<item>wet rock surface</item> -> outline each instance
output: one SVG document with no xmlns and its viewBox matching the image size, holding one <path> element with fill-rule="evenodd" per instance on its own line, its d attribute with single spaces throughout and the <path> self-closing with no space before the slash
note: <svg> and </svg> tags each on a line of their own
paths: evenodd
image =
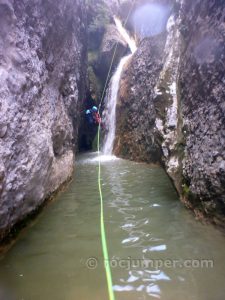
<svg viewBox="0 0 225 300">
<path fill-rule="evenodd" d="M 127 44 L 123 39 L 114 24 L 111 24 L 107 26 L 105 34 L 104 34 L 99 54 L 98 62 L 96 67 L 96 71 L 98 75 L 103 81 L 107 78 L 108 72 L 110 68 L 112 60 L 113 58 L 112 72 L 118 64 L 120 60 L 126 53 L 129 49 Z M 116 47 L 116 52 L 115 50 Z"/>
<path fill-rule="evenodd" d="M 184 44 L 186 48 L 182 56 L 180 67 L 181 71 L 180 76 L 180 91 L 182 102 L 183 126 L 185 133 L 185 144 L 183 166 L 183 173 L 185 182 L 189 189 L 189 197 L 187 197 L 190 204 L 196 212 L 201 211 L 210 217 L 216 223 L 225 227 L 225 131 L 225 66 L 224 62 L 225 50 L 225 28 L 224 24 L 225 16 L 225 5 L 223 1 L 211 1 L 207 3 L 199 1 L 193 1 L 190 7 L 187 2 L 183 6 L 183 17 L 181 25 L 184 30 L 183 36 L 184 40 Z M 188 32 L 184 28 L 191 28 Z"/>
<path fill-rule="evenodd" d="M 154 128 L 156 113 L 153 101 L 154 95 L 154 89 L 162 67 L 163 51 L 167 35 L 163 34 L 159 38 L 150 40 L 147 39 L 143 40 L 139 48 L 125 67 L 121 80 L 121 84 L 120 88 L 116 114 L 117 116 L 117 122 L 115 148 L 115 154 L 123 157 L 140 161 L 155 162 L 159 160 L 161 151 L 157 144 L 154 141 Z"/>
<path fill-rule="evenodd" d="M 72 175 L 74 160 L 74 150 L 76 143 L 81 102 L 85 90 L 86 66 L 86 19 L 83 1 L 76 0 L 20 1 L 0 0 L 0 154 L 0 238 L 4 237 L 16 223 L 20 221 L 42 204 L 44 200 Z"/>
<path fill-rule="evenodd" d="M 225 229 L 225 133 L 225 77 L 224 53 L 225 37 L 224 19 L 225 15 L 225 6 L 223 1 L 186 1 L 177 1 L 163 33 L 144 39 L 125 70 L 122 78 L 117 108 L 117 135 L 114 149 L 116 154 L 125 158 L 141 161 L 152 162 L 158 161 L 164 165 L 167 172 L 172 179 L 182 199 L 187 206 L 193 209 L 197 217 L 207 219 Z"/>
</svg>

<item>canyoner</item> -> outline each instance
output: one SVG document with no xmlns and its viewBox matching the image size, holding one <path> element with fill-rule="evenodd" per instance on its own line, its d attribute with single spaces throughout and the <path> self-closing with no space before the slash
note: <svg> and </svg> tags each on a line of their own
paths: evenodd
<svg viewBox="0 0 225 300">
<path fill-rule="evenodd" d="M 109 131 L 108 131 L 103 151 L 104 154 L 112 155 L 113 145 L 114 140 L 115 136 L 115 116 L 117 96 L 119 87 L 119 83 L 121 72 L 122 74 L 124 64 L 128 61 L 131 56 L 130 54 L 122 59 L 112 79 L 111 94 L 107 104 L 110 108 L 111 114 L 110 119 L 104 120 L 105 124 L 110 124 Z M 102 247 L 104 262 L 108 262 L 109 260 L 109 253 L 107 243 L 107 239 L 105 227 L 104 212 L 104 207 L 101 178 L 101 161 L 100 154 L 101 156 L 100 147 L 100 142 L 101 122 L 98 126 L 97 139 L 97 149 L 99 158 L 98 163 L 98 185 L 100 201 L 100 219 L 101 235 Z M 113 17 L 118 29 L 122 34 L 129 46 L 132 54 L 137 50 L 135 43 L 129 36 L 122 24 L 120 20 L 116 17 Z M 115 300 L 115 297 L 113 289 L 113 284 L 111 271 L 109 263 L 104 264 L 106 274 L 108 290 L 110 300 Z M 118 44 L 116 44 L 113 54 L 110 66 L 101 98 L 98 112 L 99 112 L 103 101 L 109 78 L 117 50 Z M 133 1 L 125 21 L 124 24 L 125 27 L 133 8 L 135 1 Z"/>
</svg>

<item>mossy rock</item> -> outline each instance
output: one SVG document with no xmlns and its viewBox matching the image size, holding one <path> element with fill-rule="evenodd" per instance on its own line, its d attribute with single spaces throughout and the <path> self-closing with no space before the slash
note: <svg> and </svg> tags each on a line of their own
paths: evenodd
<svg viewBox="0 0 225 300">
<path fill-rule="evenodd" d="M 88 54 L 88 63 L 89 65 L 94 66 L 98 59 L 98 52 L 96 51 L 89 51 Z"/>
<path fill-rule="evenodd" d="M 183 195 L 187 197 L 190 195 L 190 187 L 186 184 L 184 184 L 182 185 L 183 189 Z"/>
</svg>

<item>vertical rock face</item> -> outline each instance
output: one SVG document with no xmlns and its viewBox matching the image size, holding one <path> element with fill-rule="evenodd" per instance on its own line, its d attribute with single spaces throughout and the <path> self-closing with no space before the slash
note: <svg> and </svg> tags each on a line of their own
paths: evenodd
<svg viewBox="0 0 225 300">
<path fill-rule="evenodd" d="M 99 57 L 98 64 L 96 70 L 99 74 L 99 77 L 102 78 L 102 81 L 107 78 L 108 72 L 110 68 L 112 59 L 115 51 L 115 53 L 112 69 L 115 69 L 115 66 L 117 66 L 120 60 L 126 53 L 128 49 L 128 46 L 124 40 L 123 40 L 114 24 L 111 24 L 106 27 L 106 31 L 103 37 L 101 48 L 99 53 Z M 116 51 L 116 53 L 114 48 L 117 47 Z"/>
<path fill-rule="evenodd" d="M 225 133 L 225 67 L 224 63 L 225 47 L 225 8 L 224 1 L 198 1 L 183 0 L 176 2 L 164 32 L 153 37 L 146 37 L 140 44 L 138 51 L 133 57 L 123 74 L 117 108 L 117 136 L 115 144 L 115 154 L 131 159 L 152 162 L 161 161 L 172 179 L 182 199 L 188 207 L 192 208 L 198 217 L 205 217 L 214 223 L 225 228 Z"/>
<path fill-rule="evenodd" d="M 153 101 L 154 95 L 154 88 L 162 68 L 163 50 L 165 45 L 166 35 L 162 34 L 161 36 L 151 40 L 151 42 L 147 39 L 143 40 L 139 48 L 125 68 L 122 76 L 116 115 L 117 115 L 117 123 L 115 147 L 115 154 L 130 159 L 149 162 L 159 160 L 161 151 L 157 144 L 154 141 L 154 128 L 156 113 Z"/>
<path fill-rule="evenodd" d="M 180 90 L 185 142 L 183 168 L 183 172 L 185 183 L 189 190 L 186 196 L 191 206 L 198 212 L 202 211 L 213 219 L 213 221 L 225 226 L 225 118 L 225 65 L 224 61 L 225 57 L 225 5 L 224 1 L 210 1 L 193 1 L 190 7 L 188 0 L 183 4 L 181 30 L 183 30 L 184 45 L 185 49 L 182 56 L 180 67 Z"/>
<path fill-rule="evenodd" d="M 79 120 L 79 112 L 85 88 L 84 84 L 86 75 L 86 16 L 83 1 L 79 0 L 22 0 L 18 1 L 8 0 L 0 0 L 0 159 L 0 238 L 4 237 L 14 225 L 40 206 L 47 197 L 72 175 L 74 156 L 73 151 L 76 143 Z"/>
</svg>

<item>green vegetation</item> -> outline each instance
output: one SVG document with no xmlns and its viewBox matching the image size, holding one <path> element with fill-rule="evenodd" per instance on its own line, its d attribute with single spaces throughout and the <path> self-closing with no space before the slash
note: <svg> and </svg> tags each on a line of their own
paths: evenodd
<svg viewBox="0 0 225 300">
<path fill-rule="evenodd" d="M 187 184 L 184 184 L 182 185 L 183 189 L 183 195 L 188 197 L 190 193 L 190 189 Z"/>
<path fill-rule="evenodd" d="M 96 51 L 89 51 L 88 54 L 88 63 L 93 66 L 94 64 L 97 60 L 98 56 L 98 52 Z"/>
</svg>

